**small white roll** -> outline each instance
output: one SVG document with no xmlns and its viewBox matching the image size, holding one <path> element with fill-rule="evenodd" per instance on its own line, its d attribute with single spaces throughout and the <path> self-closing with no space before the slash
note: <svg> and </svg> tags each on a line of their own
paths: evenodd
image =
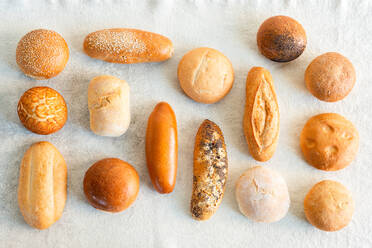
<svg viewBox="0 0 372 248">
<path fill-rule="evenodd" d="M 281 176 L 281 175 L 271 170 L 261 166 L 257 166 L 249 169 L 241 175 L 236 185 L 236 192 L 235 192 L 240 211 L 247 217 L 257 222 L 264 222 L 269 223 L 278 221 L 284 217 L 287 213 L 290 205 L 290 199 L 286 182 Z"/>
<path fill-rule="evenodd" d="M 112 76 L 103 75 L 93 78 L 91 81 L 88 88 L 88 104 L 90 115 L 90 127 L 93 132 L 98 135 L 115 137 L 120 136 L 125 133 L 129 126 L 130 122 L 130 89 L 128 83 L 125 81 Z"/>
</svg>

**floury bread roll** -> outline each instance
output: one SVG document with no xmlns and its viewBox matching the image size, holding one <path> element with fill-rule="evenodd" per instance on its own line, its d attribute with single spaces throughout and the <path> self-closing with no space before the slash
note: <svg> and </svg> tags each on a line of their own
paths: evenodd
<svg viewBox="0 0 372 248">
<path fill-rule="evenodd" d="M 88 88 L 88 104 L 90 115 L 90 128 L 96 135 L 117 137 L 125 133 L 129 126 L 130 122 L 130 88 L 126 81 L 117 78 L 112 76 L 103 75 L 93 78 L 91 81 Z"/>
<path fill-rule="evenodd" d="M 63 157 L 57 149 L 50 142 L 40 142 L 32 145 L 26 152 L 21 162 L 18 189 L 18 204 L 25 221 L 31 226 L 40 229 L 46 229 L 58 220 L 61 216 L 65 205 L 67 194 L 67 167 Z"/>
<path fill-rule="evenodd" d="M 123 28 L 116 28 L 114 29 L 109 29 L 101 30 L 88 34 L 84 41 L 83 47 L 86 54 L 91 57 L 109 62 L 116 63 L 127 64 L 149 62 L 160 62 L 168 59 L 173 55 L 174 51 L 172 42 L 167 37 L 154 33 L 140 30 Z"/>
</svg>

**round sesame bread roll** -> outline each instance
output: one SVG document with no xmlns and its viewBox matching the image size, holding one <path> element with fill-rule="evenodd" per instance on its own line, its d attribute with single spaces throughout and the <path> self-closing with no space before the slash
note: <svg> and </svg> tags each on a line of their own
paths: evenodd
<svg viewBox="0 0 372 248">
<path fill-rule="evenodd" d="M 67 44 L 61 35 L 51 30 L 39 29 L 28 33 L 19 41 L 16 52 L 16 61 L 21 70 L 28 76 L 38 80 L 48 79 L 54 77 L 60 73 L 65 67 L 69 58 L 69 50 Z"/>
</svg>

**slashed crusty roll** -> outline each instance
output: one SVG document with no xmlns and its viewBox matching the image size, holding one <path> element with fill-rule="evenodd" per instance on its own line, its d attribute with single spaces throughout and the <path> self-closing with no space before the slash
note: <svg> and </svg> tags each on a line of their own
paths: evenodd
<svg viewBox="0 0 372 248">
<path fill-rule="evenodd" d="M 253 67 L 248 74 L 246 82 L 246 101 L 243 125 L 244 133 L 248 144 L 249 150 L 254 159 L 261 161 L 268 161 L 273 155 L 276 149 L 279 133 L 279 109 L 272 78 L 270 72 L 261 67 Z"/>
<path fill-rule="evenodd" d="M 96 135 L 117 137 L 125 133 L 129 126 L 130 122 L 130 89 L 128 83 L 125 81 L 109 75 L 103 75 L 93 78 L 91 81 L 88 88 L 88 104 L 90 115 L 90 128 Z"/>
<path fill-rule="evenodd" d="M 21 162 L 18 189 L 18 204 L 25 221 L 31 226 L 40 229 L 46 229 L 58 220 L 61 216 L 65 205 L 67 194 L 67 167 L 63 157 L 57 149 L 51 143 L 43 141 L 33 144 L 26 152 Z"/>
<path fill-rule="evenodd" d="M 194 152 L 193 182 L 193 186 L 191 204 L 191 213 L 193 218 L 197 220 L 207 220 L 216 212 L 223 198 L 228 172 L 228 164 L 227 153 L 223 135 L 219 127 L 213 122 L 209 120 L 205 120 L 200 126 L 196 136 Z"/>
<path fill-rule="evenodd" d="M 86 54 L 91 57 L 109 62 L 116 63 L 127 64 L 149 62 L 160 62 L 168 59 L 172 56 L 174 51 L 172 42 L 167 37 L 154 33 L 135 29 L 121 28 L 115 28 L 113 29 L 107 29 L 94 32 L 87 35 L 84 41 L 83 47 Z"/>
</svg>

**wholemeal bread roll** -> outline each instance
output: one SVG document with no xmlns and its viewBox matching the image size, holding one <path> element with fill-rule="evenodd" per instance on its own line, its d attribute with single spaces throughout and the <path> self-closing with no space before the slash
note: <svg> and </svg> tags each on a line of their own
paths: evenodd
<svg viewBox="0 0 372 248">
<path fill-rule="evenodd" d="M 178 149 L 177 126 L 175 113 L 169 104 L 165 102 L 160 102 L 155 107 L 148 120 L 148 123 L 146 135 L 146 155 L 147 165 L 152 183 L 157 191 L 163 194 L 172 192 L 176 183 L 177 167 Z"/>
<path fill-rule="evenodd" d="M 257 44 L 260 51 L 264 56 L 271 60 L 278 62 L 286 62 L 294 60 L 302 54 L 306 47 L 307 39 L 305 31 L 301 24 L 295 20 L 287 16 L 274 16 L 264 21 L 261 25 L 258 31 L 257 36 Z"/>
<path fill-rule="evenodd" d="M 31 226 L 40 229 L 46 229 L 57 221 L 61 216 L 65 205 L 67 193 L 67 167 L 63 157 L 55 147 L 50 142 L 40 142 L 32 145 L 26 152 L 22 160 L 20 168 L 18 191 L 18 204 L 25 221 Z"/>
<path fill-rule="evenodd" d="M 19 118 L 22 124 L 29 130 L 35 133 L 45 135 L 53 133 L 59 130 L 63 127 L 67 120 L 68 116 L 67 107 L 64 99 L 58 92 L 51 88 L 47 87 L 35 87 L 26 91 L 19 100 L 17 110 Z"/>
<path fill-rule="evenodd" d="M 308 120 L 303 129 L 300 138 L 300 145 L 305 158 L 308 163 L 318 169 L 329 171 L 334 171 L 342 169 L 349 165 L 354 159 L 357 153 L 359 145 L 359 138 L 358 131 L 351 122 L 340 115 L 335 113 L 323 113 L 325 114 L 320 114 L 313 117 Z"/>
<path fill-rule="evenodd" d="M 310 63 L 305 72 L 305 79 L 306 85 L 311 94 L 318 98 L 320 100 L 329 102 L 333 102 L 341 100 L 347 96 L 355 85 L 356 79 L 356 72 L 351 62 L 347 58 L 340 54 L 335 52 L 328 52 L 317 57 Z"/>
<path fill-rule="evenodd" d="M 285 181 L 281 176 L 281 175 L 269 169 L 259 166 L 257 166 L 249 169 L 241 175 L 236 185 L 235 195 L 241 212 L 247 217 L 256 222 L 264 222 L 269 223 L 278 221 L 284 217 L 287 213 L 290 205 L 290 199 L 287 186 Z"/>
<path fill-rule="evenodd" d="M 129 164 L 117 158 L 107 158 L 99 161 L 92 165 L 87 171 L 85 175 L 83 184 L 84 188 L 84 192 L 87 199 L 92 206 L 98 209 L 109 212 L 121 212 L 130 206 L 136 199 L 139 189 L 139 177 L 135 169 Z"/>
<path fill-rule="evenodd" d="M 88 88 L 88 104 L 90 115 L 90 128 L 96 135 L 117 137 L 125 133 L 129 126 L 130 122 L 130 88 L 126 81 L 117 78 L 112 76 L 103 75 L 93 78 L 91 81 Z"/>
<path fill-rule="evenodd" d="M 253 67 L 248 74 L 246 82 L 246 100 L 244 117 L 243 122 L 243 128 L 247 143 L 248 143 L 249 150 L 254 159 L 261 161 L 267 161 L 272 157 L 276 149 L 279 135 L 279 124 L 280 120 L 279 110 L 272 78 L 270 72 L 261 67 Z"/>
<path fill-rule="evenodd" d="M 343 228 L 349 224 L 352 218 L 355 206 L 350 191 L 340 183 L 332 180 L 324 180 L 314 185 L 305 197 L 304 204 L 304 209 L 307 220 L 314 226 L 324 231 L 337 231 Z"/>
<path fill-rule="evenodd" d="M 16 60 L 19 67 L 27 76 L 40 80 L 52 78 L 61 72 L 65 67 L 69 58 L 69 50 L 67 44 L 61 35 L 51 30 L 39 29 L 28 33 L 19 41 L 16 52 Z"/>
<path fill-rule="evenodd" d="M 228 174 L 228 164 L 227 153 L 223 135 L 219 127 L 213 122 L 209 120 L 205 120 L 200 126 L 195 139 L 193 177 L 193 186 L 191 202 L 191 213 L 193 218 L 197 220 L 208 220 L 217 210 L 223 198 Z"/>
<path fill-rule="evenodd" d="M 178 77 L 181 87 L 189 97 L 198 102 L 210 104 L 221 100 L 231 90 L 234 79 L 234 73 L 232 65 L 228 58 L 220 52 L 211 48 L 201 47 L 190 51 L 183 56 L 178 66 Z"/>
<path fill-rule="evenodd" d="M 85 38 L 83 46 L 85 53 L 90 57 L 114 63 L 127 64 L 149 62 L 160 62 L 168 59 L 173 55 L 174 51 L 172 42 L 166 37 L 159 34 L 149 32 L 140 30 L 123 28 L 117 28 L 115 29 L 107 29 L 98 31 L 91 33 Z"/>
</svg>

